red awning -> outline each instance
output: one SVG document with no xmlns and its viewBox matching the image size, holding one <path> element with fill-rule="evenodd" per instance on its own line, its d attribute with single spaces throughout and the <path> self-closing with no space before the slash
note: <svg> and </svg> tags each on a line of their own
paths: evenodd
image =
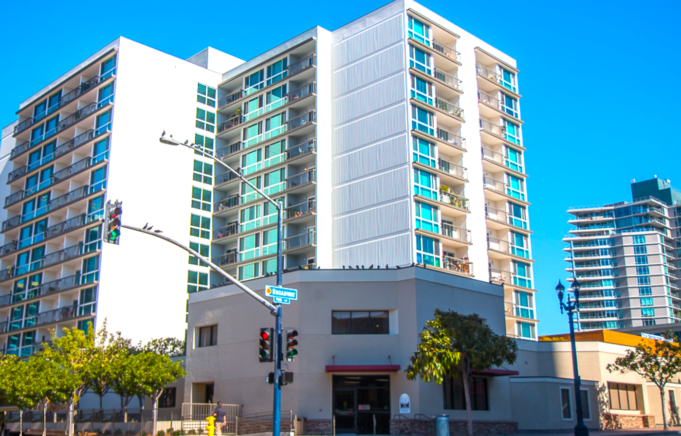
<svg viewBox="0 0 681 436">
<path fill-rule="evenodd" d="M 327 372 L 392 372 L 396 372 L 400 370 L 400 365 L 326 365 L 325 370 Z"/>
<path fill-rule="evenodd" d="M 519 371 L 500 369 L 484 369 L 486 370 L 478 371 L 473 371 L 473 374 L 477 375 L 488 376 L 504 376 L 519 375 Z"/>
</svg>

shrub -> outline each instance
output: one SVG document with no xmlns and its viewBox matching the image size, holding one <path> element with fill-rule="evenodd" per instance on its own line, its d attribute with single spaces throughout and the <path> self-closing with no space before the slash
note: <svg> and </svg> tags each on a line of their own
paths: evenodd
<svg viewBox="0 0 681 436">
<path fill-rule="evenodd" d="M 186 433 L 189 435 L 194 435 L 196 434 L 195 430 L 190 430 Z"/>
<path fill-rule="evenodd" d="M 163 430 L 159 430 L 158 429 L 157 434 L 156 436 L 165 436 L 165 431 Z"/>
</svg>

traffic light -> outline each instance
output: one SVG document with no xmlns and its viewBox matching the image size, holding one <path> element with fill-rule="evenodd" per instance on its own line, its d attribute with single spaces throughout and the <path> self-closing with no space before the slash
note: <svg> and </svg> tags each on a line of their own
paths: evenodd
<svg viewBox="0 0 681 436">
<path fill-rule="evenodd" d="M 297 330 L 293 329 L 288 329 L 286 332 L 286 352 L 285 356 L 286 360 L 291 361 L 298 355 L 298 351 L 295 347 L 299 346 L 296 338 L 298 334 Z"/>
<path fill-rule="evenodd" d="M 259 338 L 259 362 L 273 362 L 273 328 L 261 328 Z"/>
<path fill-rule="evenodd" d="M 110 200 L 106 203 L 105 212 L 104 228 L 106 233 L 104 239 L 106 242 L 118 245 L 119 243 L 121 225 L 122 211 L 122 202 L 117 200 L 112 204 Z"/>
</svg>

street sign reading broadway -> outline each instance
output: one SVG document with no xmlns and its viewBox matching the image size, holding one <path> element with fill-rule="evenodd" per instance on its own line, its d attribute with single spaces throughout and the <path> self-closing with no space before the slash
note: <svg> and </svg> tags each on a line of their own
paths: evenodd
<svg viewBox="0 0 681 436">
<path fill-rule="evenodd" d="M 274 299 L 274 302 L 277 303 L 289 304 L 291 300 L 297 300 L 297 290 L 275 286 L 266 286 L 266 296 Z"/>
</svg>

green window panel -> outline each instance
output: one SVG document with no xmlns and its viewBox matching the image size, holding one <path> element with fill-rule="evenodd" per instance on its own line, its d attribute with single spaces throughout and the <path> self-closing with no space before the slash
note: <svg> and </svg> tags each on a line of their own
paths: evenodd
<svg viewBox="0 0 681 436">
<path fill-rule="evenodd" d="M 213 133 L 215 132 L 215 113 L 199 108 L 197 108 L 196 113 L 196 127 Z"/>
<path fill-rule="evenodd" d="M 203 210 L 211 213 L 212 201 L 211 203 L 212 195 L 212 191 L 203 189 L 196 187 L 192 187 L 192 198 L 191 207 L 195 209 Z"/>
<path fill-rule="evenodd" d="M 199 146 L 202 147 L 204 152 L 212 157 L 214 150 L 214 140 L 213 138 L 197 134 L 195 134 L 195 139 L 194 143 Z M 202 151 L 195 150 L 195 154 L 202 155 Z"/>
<path fill-rule="evenodd" d="M 208 258 L 209 256 L 210 249 L 209 245 L 200 244 L 195 242 L 190 242 L 189 244 L 190 248 L 198 253 L 202 256 Z M 207 267 L 207 264 L 195 257 L 191 255 L 189 257 L 189 264 L 198 266 Z"/>
<path fill-rule="evenodd" d="M 282 80 L 287 77 L 287 73 L 288 59 L 284 58 L 272 64 L 267 67 L 267 86 Z"/>
<path fill-rule="evenodd" d="M 211 220 L 209 217 L 205 217 L 193 214 L 191 214 L 190 221 L 190 236 L 198 237 L 205 239 L 210 239 L 210 224 Z"/>
<path fill-rule="evenodd" d="M 198 84 L 197 93 L 197 102 L 201 103 L 214 108 L 216 107 L 216 89 L 210 87 L 202 84 Z"/>
<path fill-rule="evenodd" d="M 189 270 L 188 273 L 188 284 L 187 289 L 188 293 L 191 293 L 206 290 L 208 289 L 208 273 L 206 273 Z"/>
<path fill-rule="evenodd" d="M 194 181 L 207 184 L 212 185 L 212 181 L 213 165 L 205 162 L 194 160 L 193 171 L 193 179 Z"/>
</svg>

